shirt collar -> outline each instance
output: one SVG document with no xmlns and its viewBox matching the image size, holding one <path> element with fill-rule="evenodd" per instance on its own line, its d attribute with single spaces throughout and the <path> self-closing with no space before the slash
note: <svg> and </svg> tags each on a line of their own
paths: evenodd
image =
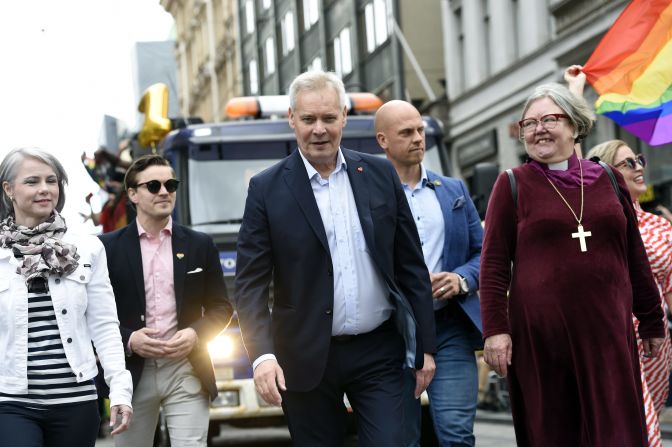
<svg viewBox="0 0 672 447">
<path fill-rule="evenodd" d="M 298 151 L 300 155 L 306 169 L 308 176 L 308 178 L 312 180 L 316 175 L 319 176 L 319 173 L 305 157 L 299 148 Z M 336 173 L 341 170 L 341 166 L 343 169 L 347 169 L 347 165 L 344 156 L 339 146 L 337 157 L 338 161 L 336 167 L 332 173 L 332 174 Z"/>
<path fill-rule="evenodd" d="M 429 181 L 426 168 L 425 167 L 423 163 L 421 163 L 421 178 L 420 182 L 423 188 L 424 187 L 425 187 Z"/>
<path fill-rule="evenodd" d="M 160 232 L 165 234 L 172 235 L 172 216 L 169 216 L 169 219 L 166 225 Z M 150 236 L 147 232 L 142 226 L 137 218 L 136 217 L 136 222 L 138 229 L 138 234 L 141 238 L 143 235 Z"/>
</svg>

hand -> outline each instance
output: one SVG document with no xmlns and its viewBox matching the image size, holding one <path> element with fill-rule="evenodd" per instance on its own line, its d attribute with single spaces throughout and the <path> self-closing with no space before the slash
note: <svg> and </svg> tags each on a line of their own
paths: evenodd
<svg viewBox="0 0 672 447">
<path fill-rule="evenodd" d="M 198 342 L 198 336 L 193 328 L 189 327 L 177 332 L 171 339 L 166 342 L 165 349 L 166 353 L 165 357 L 173 359 L 184 359 L 194 348 Z"/>
<path fill-rule="evenodd" d="M 116 405 L 110 407 L 110 420 L 109 425 L 114 428 L 111 433 L 112 435 L 116 435 L 124 431 L 129 427 L 132 417 L 133 413 L 133 409 L 126 405 Z M 120 417 L 120 423 L 115 427 L 116 422 Z"/>
<path fill-rule="evenodd" d="M 432 296 L 436 299 L 448 299 L 452 298 L 460 293 L 460 288 L 459 284 L 460 282 L 459 277 L 456 273 L 450 272 L 439 272 L 437 273 L 430 273 L 430 279 L 432 286 Z"/>
<path fill-rule="evenodd" d="M 161 358 L 165 356 L 166 352 L 166 341 L 152 338 L 160 332 L 156 329 L 145 327 L 133 332 L 129 339 L 131 350 L 142 357 L 147 358 Z"/>
<path fill-rule="evenodd" d="M 267 403 L 279 406 L 281 405 L 282 399 L 279 390 L 286 391 L 285 380 L 283 371 L 276 360 L 272 359 L 268 359 L 258 364 L 254 371 L 253 376 L 256 390 Z"/>
<path fill-rule="evenodd" d="M 572 65 L 566 69 L 564 73 L 564 78 L 568 85 L 568 89 L 577 97 L 582 98 L 586 80 L 586 75 L 582 72 L 583 67 L 580 65 Z"/>
<path fill-rule="evenodd" d="M 423 368 L 415 371 L 416 382 L 415 393 L 415 398 L 418 399 L 426 389 L 430 383 L 434 376 L 436 368 L 434 358 L 431 354 L 424 353 L 424 359 Z"/>
<path fill-rule="evenodd" d="M 648 339 L 642 339 L 643 343 L 644 357 L 650 358 L 654 358 L 658 356 L 662 347 L 665 338 L 650 338 Z"/>
<path fill-rule="evenodd" d="M 508 366 L 511 365 L 512 351 L 512 341 L 509 334 L 499 334 L 488 337 L 485 341 L 484 352 L 484 359 L 495 371 L 498 374 L 502 377 L 506 377 L 508 370 Z"/>
</svg>

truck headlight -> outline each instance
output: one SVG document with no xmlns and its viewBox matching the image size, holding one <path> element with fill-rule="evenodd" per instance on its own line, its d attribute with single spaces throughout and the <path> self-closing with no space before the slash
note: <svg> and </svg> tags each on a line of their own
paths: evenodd
<svg viewBox="0 0 672 447">
<path fill-rule="evenodd" d="M 240 406 L 240 401 L 238 391 L 234 390 L 220 390 L 218 396 L 211 404 L 212 407 L 236 407 Z"/>
<path fill-rule="evenodd" d="M 208 350 L 210 355 L 213 360 L 220 359 L 228 359 L 232 357 L 234 353 L 234 343 L 233 339 L 229 336 L 225 335 L 219 335 L 212 340 L 208 344 Z"/>
</svg>

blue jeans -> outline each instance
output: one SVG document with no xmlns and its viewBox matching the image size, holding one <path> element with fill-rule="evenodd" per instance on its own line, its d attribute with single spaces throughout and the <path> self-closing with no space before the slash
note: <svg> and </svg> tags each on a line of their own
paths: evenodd
<svg viewBox="0 0 672 447">
<path fill-rule="evenodd" d="M 436 319 L 437 343 L 437 353 L 435 357 L 436 373 L 428 388 L 430 411 L 439 443 L 442 447 L 475 446 L 473 430 L 478 394 L 478 378 L 477 365 L 474 351 L 476 347 L 481 345 L 481 334 L 465 316 L 439 312 Z"/>
<path fill-rule="evenodd" d="M 474 350 L 482 345 L 481 335 L 465 315 L 442 311 L 436 311 L 437 352 L 435 357 L 436 373 L 427 391 L 430 399 L 430 412 L 439 443 L 441 447 L 475 446 L 473 430 L 478 394 L 478 375 Z M 409 447 L 416 447 L 420 445 L 421 412 L 420 401 L 413 398 L 415 383 L 411 371 L 407 370 L 405 375 L 404 432 L 404 446 Z M 461 308 L 456 311 L 461 314 Z"/>
</svg>

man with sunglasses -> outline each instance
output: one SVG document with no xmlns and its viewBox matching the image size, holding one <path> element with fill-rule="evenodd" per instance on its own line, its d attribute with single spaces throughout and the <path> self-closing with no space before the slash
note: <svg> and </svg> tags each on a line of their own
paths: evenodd
<svg viewBox="0 0 672 447">
<path fill-rule="evenodd" d="M 106 249 L 110 277 L 116 300 L 122 338 L 127 353 L 126 364 L 134 380 L 134 423 L 124 436 L 116 436 L 116 447 L 142 447 L 151 446 L 160 408 L 165 414 L 172 445 L 206 446 L 209 417 L 209 400 L 218 396 L 212 364 L 206 344 L 227 326 L 232 314 L 232 307 L 228 300 L 217 249 L 209 236 L 174 223 L 171 217 L 179 184 L 167 160 L 157 154 L 139 157 L 129 168 L 124 181 L 129 199 L 137 209 L 137 219 L 124 228 L 101 236 Z"/>
</svg>

